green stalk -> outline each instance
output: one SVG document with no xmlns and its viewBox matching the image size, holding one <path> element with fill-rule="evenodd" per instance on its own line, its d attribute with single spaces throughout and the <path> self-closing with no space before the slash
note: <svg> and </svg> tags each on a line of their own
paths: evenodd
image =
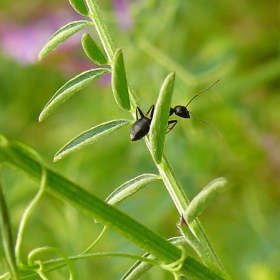
<svg viewBox="0 0 280 280">
<path fill-rule="evenodd" d="M 184 254 L 185 258 L 181 259 L 184 251 L 175 246 L 119 210 L 97 198 L 87 191 L 47 168 L 45 168 L 46 184 L 44 187 L 45 190 L 63 201 L 67 202 L 81 212 L 111 228 L 154 256 L 161 261 L 161 266 L 165 266 L 165 269 L 174 264 L 177 264 L 179 259 L 180 273 L 188 278 L 195 280 L 207 279 L 212 280 L 219 280 L 226 279 L 213 271 L 207 268 L 191 257 Z M 39 162 L 32 158 L 29 153 L 19 145 L 13 143 L 9 143 L 4 139 L 0 137 L 0 163 L 2 162 L 13 166 L 23 171 L 36 181 L 42 180 L 42 168 Z"/>
<path fill-rule="evenodd" d="M 172 168 L 165 156 L 164 155 L 162 163 L 156 164 L 163 181 L 181 217 L 190 202 L 176 177 Z M 100 11 L 97 4 L 95 0 L 86 0 L 86 3 L 90 12 L 89 16 L 90 16 L 94 23 L 99 36 L 109 61 L 112 61 L 113 56 L 115 51 L 115 47 L 107 29 Z M 201 245 L 197 250 L 201 247 L 204 252 L 197 252 L 201 256 L 206 256 L 208 260 L 203 260 L 206 264 L 212 263 L 212 268 L 219 272 L 219 274 L 225 276 L 226 273 L 213 249 L 210 244 L 199 221 L 198 220 L 192 223 L 189 228 L 191 232 L 196 238 Z M 130 85 L 128 85 L 131 100 L 136 106 L 136 98 Z M 146 139 L 146 144 L 150 152 L 149 143 Z"/>
<path fill-rule="evenodd" d="M 95 27 L 107 56 L 108 61 L 111 62 L 115 53 L 116 49 L 113 42 L 109 32 L 106 26 L 99 8 L 95 0 L 85 0 L 87 6 L 89 11 L 89 15 L 88 15 L 92 20 L 94 23 Z M 134 108 L 137 106 L 137 101 L 136 103 L 137 98 L 131 86 L 128 83 L 128 88 L 130 96 L 130 101 Z"/>
<path fill-rule="evenodd" d="M 197 218 L 192 224 L 188 225 L 190 232 L 185 236 L 188 240 L 188 242 L 193 249 L 196 250 L 197 254 L 202 257 L 202 261 L 210 268 L 217 273 L 223 277 L 228 278 L 227 274 L 221 263 L 221 262 L 211 246 L 210 242 L 209 242 L 201 224 Z M 161 164 L 156 164 L 160 174 L 168 192 L 174 203 L 178 211 L 181 217 L 189 204 L 189 200 L 185 193 L 174 172 L 172 167 L 164 154 Z M 149 143 L 146 141 L 147 145 L 149 149 Z M 201 246 L 197 246 L 197 240 L 200 245 Z"/>
<path fill-rule="evenodd" d="M 12 279 L 18 280 L 19 278 L 19 274 L 18 269 L 16 263 L 16 257 L 15 257 L 13 240 L 12 236 L 11 223 L 9 212 L 4 194 L 1 183 L 0 184 L 0 235 L 1 241 L 0 241 L 3 248 L 3 252 L 9 269 L 9 273 Z M 1 163 L 0 168 L 1 169 L 2 168 L 2 164 Z M 5 275 L 4 273 L 3 278 L 4 279 Z M 8 279 L 8 277 L 6 278 L 5 279 Z"/>
<path fill-rule="evenodd" d="M 85 1 L 89 11 L 89 17 L 91 18 L 95 25 L 95 27 L 101 41 L 103 47 L 107 55 L 108 61 L 110 61 L 111 62 L 116 49 L 111 38 L 100 11 L 98 6 L 95 0 L 87 0 Z"/>
</svg>

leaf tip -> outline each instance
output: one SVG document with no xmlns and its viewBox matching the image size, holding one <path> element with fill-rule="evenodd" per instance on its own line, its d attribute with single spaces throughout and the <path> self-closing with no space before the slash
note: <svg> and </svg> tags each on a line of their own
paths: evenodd
<svg viewBox="0 0 280 280">
<path fill-rule="evenodd" d="M 53 159 L 53 162 L 56 162 L 60 160 L 61 159 L 63 158 L 59 155 L 57 156 L 55 155 Z"/>
<path fill-rule="evenodd" d="M 44 113 L 44 111 L 42 111 L 39 116 L 38 119 L 38 121 L 39 123 L 43 121 L 46 117 Z"/>
<path fill-rule="evenodd" d="M 47 55 L 44 46 L 43 49 L 42 48 L 38 55 L 38 61 L 40 61 Z"/>
<path fill-rule="evenodd" d="M 229 182 L 223 177 L 220 177 L 213 181 L 213 184 L 217 184 L 218 185 L 223 186 Z"/>
</svg>

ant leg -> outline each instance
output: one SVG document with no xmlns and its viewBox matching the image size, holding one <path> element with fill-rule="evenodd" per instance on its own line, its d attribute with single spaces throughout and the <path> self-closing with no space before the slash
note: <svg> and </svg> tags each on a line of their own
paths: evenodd
<svg viewBox="0 0 280 280">
<path fill-rule="evenodd" d="M 175 126 L 177 124 L 177 120 L 170 120 L 172 121 L 168 121 L 168 125 L 166 134 L 170 132 Z"/>
<path fill-rule="evenodd" d="M 154 105 L 152 105 L 146 114 L 146 117 L 150 112 L 150 119 L 152 119 L 154 111 Z"/>
<path fill-rule="evenodd" d="M 136 107 L 136 120 L 139 120 L 139 115 L 137 114 L 140 114 L 141 118 L 144 118 L 146 116 L 144 114 L 139 107 Z"/>
</svg>

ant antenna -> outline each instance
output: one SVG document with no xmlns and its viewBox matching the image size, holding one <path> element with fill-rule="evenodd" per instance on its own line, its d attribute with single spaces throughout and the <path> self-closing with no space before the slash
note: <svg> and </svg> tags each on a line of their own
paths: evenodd
<svg viewBox="0 0 280 280">
<path fill-rule="evenodd" d="M 190 100 L 186 106 L 186 107 L 199 95 L 208 90 L 212 87 L 221 80 L 219 78 L 217 81 L 207 88 L 202 91 L 198 93 Z"/>
<path fill-rule="evenodd" d="M 196 115 L 193 113 L 189 111 L 189 113 L 190 113 L 201 122 L 207 125 L 213 129 L 221 138 L 223 138 L 221 132 L 214 126 L 206 122 L 201 119 Z M 212 87 L 214 85 L 213 83 Z M 219 80 L 216 82 L 217 83 Z"/>
</svg>

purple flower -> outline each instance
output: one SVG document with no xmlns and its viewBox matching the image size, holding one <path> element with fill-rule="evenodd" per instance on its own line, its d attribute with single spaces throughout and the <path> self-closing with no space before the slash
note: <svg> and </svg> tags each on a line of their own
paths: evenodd
<svg viewBox="0 0 280 280">
<path fill-rule="evenodd" d="M 71 21 L 73 21 L 73 13 L 59 11 L 58 13 L 47 15 L 43 18 L 24 24 L 17 25 L 6 19 L 0 21 L 0 46 L 1 52 L 7 55 L 12 57 L 19 62 L 23 64 L 30 64 L 38 62 L 38 54 L 51 35 L 61 27 Z M 70 37 L 62 46 L 69 48 L 70 47 L 77 47 L 80 43 L 80 39 Z M 77 17 L 75 13 L 74 16 Z"/>
<path fill-rule="evenodd" d="M 122 28 L 125 30 L 129 30 L 133 28 L 133 24 L 132 20 L 128 7 L 128 2 L 130 1 L 124 0 L 114 0 L 114 6 L 117 20 L 121 28 Z"/>
</svg>

